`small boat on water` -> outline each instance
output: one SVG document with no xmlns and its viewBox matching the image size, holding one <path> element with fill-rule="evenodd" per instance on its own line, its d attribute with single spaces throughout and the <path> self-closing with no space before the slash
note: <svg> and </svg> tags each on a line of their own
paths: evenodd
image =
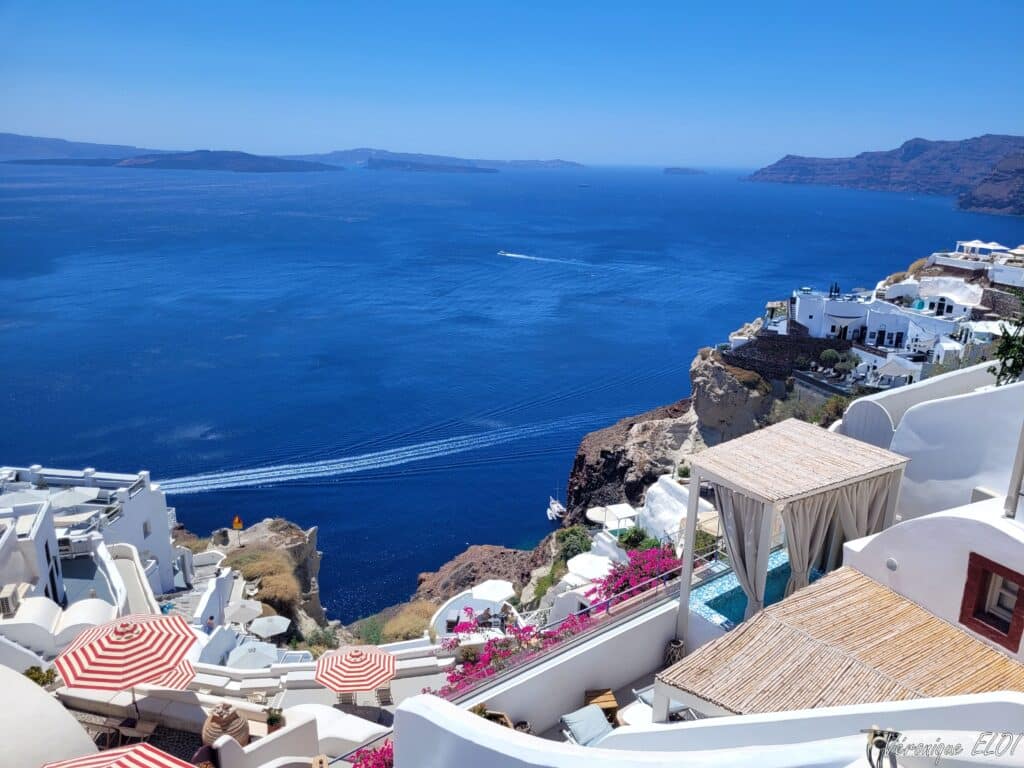
<svg viewBox="0 0 1024 768">
<path fill-rule="evenodd" d="M 552 497 L 549 497 L 549 505 L 546 513 L 548 520 L 560 520 L 566 512 L 566 508 L 556 499 Z"/>
</svg>

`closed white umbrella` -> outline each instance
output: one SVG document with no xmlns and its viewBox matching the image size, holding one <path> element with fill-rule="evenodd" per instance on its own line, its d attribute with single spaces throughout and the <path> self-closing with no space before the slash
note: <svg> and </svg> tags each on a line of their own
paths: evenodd
<svg viewBox="0 0 1024 768">
<path fill-rule="evenodd" d="M 263 638 L 269 638 L 284 633 L 290 626 L 290 620 L 284 617 L 275 615 L 256 619 L 249 625 L 248 630 L 253 634 Z"/>
<path fill-rule="evenodd" d="M 261 602 L 254 600 L 243 599 L 236 602 L 229 604 L 226 611 L 227 621 L 244 624 L 261 616 L 263 611 L 263 606 Z"/>
<path fill-rule="evenodd" d="M 227 666 L 242 669 L 258 669 L 268 667 L 277 662 L 278 655 L 276 647 L 268 643 L 248 643 L 237 647 L 230 652 L 227 658 Z"/>
</svg>

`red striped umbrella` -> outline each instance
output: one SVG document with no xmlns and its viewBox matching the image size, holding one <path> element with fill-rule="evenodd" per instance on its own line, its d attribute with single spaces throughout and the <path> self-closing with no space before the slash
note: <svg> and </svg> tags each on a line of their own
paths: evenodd
<svg viewBox="0 0 1024 768">
<path fill-rule="evenodd" d="M 170 755 L 146 743 L 138 743 L 126 747 L 103 751 L 76 758 L 46 764 L 42 768 L 195 768 L 191 764 Z"/>
<path fill-rule="evenodd" d="M 182 661 L 179 665 L 161 677 L 148 681 L 147 685 L 174 690 L 186 690 L 196 674 L 195 668 L 187 661 Z"/>
<path fill-rule="evenodd" d="M 315 676 L 317 682 L 337 693 L 367 691 L 374 690 L 393 678 L 396 672 L 396 659 L 392 654 L 371 646 L 357 646 L 342 649 L 324 654 L 317 661 Z"/>
<path fill-rule="evenodd" d="M 65 684 L 72 688 L 89 688 L 107 690 L 126 690 L 142 683 L 158 684 L 158 680 L 167 676 L 173 682 L 184 673 L 179 668 L 196 639 L 196 635 L 182 617 L 135 614 L 84 631 L 54 662 Z"/>
</svg>

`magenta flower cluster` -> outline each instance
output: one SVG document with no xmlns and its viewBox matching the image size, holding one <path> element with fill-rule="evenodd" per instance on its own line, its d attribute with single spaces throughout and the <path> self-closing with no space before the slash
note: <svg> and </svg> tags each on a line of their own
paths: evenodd
<svg viewBox="0 0 1024 768">
<path fill-rule="evenodd" d="M 505 636 L 489 639 L 475 658 L 469 657 L 447 674 L 446 684 L 438 690 L 424 689 L 425 693 L 431 693 L 446 698 L 450 698 L 468 690 L 481 681 L 491 677 L 503 670 L 538 656 L 567 639 L 585 630 L 592 623 L 587 615 L 569 617 L 553 629 L 539 630 L 533 626 L 520 627 L 510 626 L 506 628 Z M 457 649 L 465 635 L 478 631 L 476 625 L 471 623 L 469 630 L 460 629 L 466 623 L 461 623 L 454 628 L 457 636 L 444 640 L 442 647 L 450 651 Z"/>
<path fill-rule="evenodd" d="M 614 564 L 607 576 L 595 580 L 594 587 L 587 591 L 587 596 L 599 603 L 603 602 L 606 609 L 616 604 L 657 586 L 660 577 L 667 579 L 677 576 L 675 572 L 681 565 L 681 561 L 670 547 L 628 551 L 628 562 Z"/>
<path fill-rule="evenodd" d="M 389 741 L 385 741 L 380 747 L 367 749 L 361 749 L 356 752 L 354 756 L 353 768 L 393 768 L 394 764 L 393 742 Z"/>
</svg>

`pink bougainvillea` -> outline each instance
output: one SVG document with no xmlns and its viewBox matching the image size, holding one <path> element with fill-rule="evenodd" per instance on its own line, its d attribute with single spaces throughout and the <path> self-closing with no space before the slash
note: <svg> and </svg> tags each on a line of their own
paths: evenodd
<svg viewBox="0 0 1024 768">
<path fill-rule="evenodd" d="M 481 681 L 493 676 L 503 670 L 531 659 L 584 630 L 590 625 L 590 618 L 584 615 L 569 617 L 555 628 L 539 631 L 533 626 L 518 627 L 510 625 L 503 636 L 489 639 L 484 645 L 475 659 L 467 659 L 447 673 L 445 685 L 438 690 L 424 689 L 424 693 L 433 693 L 443 697 L 450 698 L 468 690 Z M 455 650 L 462 638 L 456 636 L 445 640 L 442 646 L 447 650 Z M 474 624 L 472 631 L 478 631 Z"/>
<path fill-rule="evenodd" d="M 593 588 L 586 594 L 597 602 L 603 602 L 607 607 L 630 598 L 656 586 L 661 578 L 672 578 L 676 575 L 675 571 L 681 566 L 681 561 L 674 553 L 672 549 L 665 547 L 640 551 L 634 550 L 627 552 L 628 559 L 626 563 L 616 562 L 607 576 L 595 580 Z"/>
<path fill-rule="evenodd" d="M 391 741 L 385 741 L 380 747 L 367 749 L 360 749 L 354 754 L 353 768 L 393 768 L 394 764 L 394 758 L 393 745 Z"/>
</svg>

